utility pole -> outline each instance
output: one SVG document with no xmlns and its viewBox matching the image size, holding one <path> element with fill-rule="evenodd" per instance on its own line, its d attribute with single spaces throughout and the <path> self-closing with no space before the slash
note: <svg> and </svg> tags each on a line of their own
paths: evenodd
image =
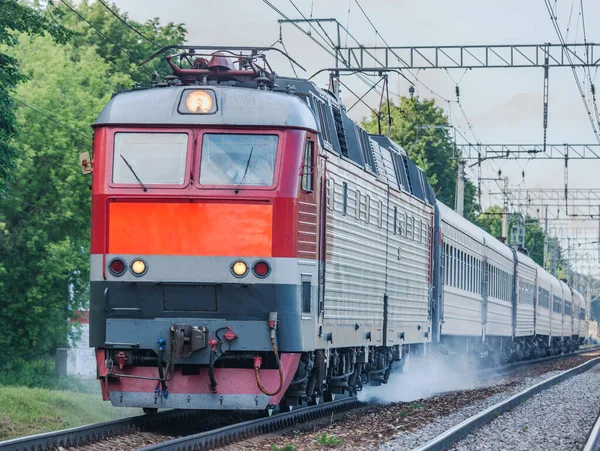
<svg viewBox="0 0 600 451">
<path fill-rule="evenodd" d="M 502 217 L 502 237 L 507 244 L 508 242 L 508 177 L 504 177 L 504 197 Z"/>
<path fill-rule="evenodd" d="M 465 164 L 463 160 L 459 159 L 458 162 L 458 168 L 456 190 L 456 203 L 455 210 L 459 215 L 464 216 L 464 199 L 465 177 L 464 166 Z"/>
<path fill-rule="evenodd" d="M 545 207 L 544 220 L 544 250 L 543 263 L 543 267 L 547 272 L 548 268 L 548 206 Z"/>
</svg>

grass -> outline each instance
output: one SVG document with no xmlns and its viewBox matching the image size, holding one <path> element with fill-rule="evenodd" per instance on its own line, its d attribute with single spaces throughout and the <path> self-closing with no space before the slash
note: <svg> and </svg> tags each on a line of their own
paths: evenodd
<svg viewBox="0 0 600 451">
<path fill-rule="evenodd" d="M 427 407 L 427 404 L 425 403 L 415 403 L 411 405 L 412 408 L 416 410 L 421 410 Z"/>
<path fill-rule="evenodd" d="M 77 387 L 80 391 L 57 390 L 45 388 L 35 388 L 16 386 L 0 385 L 0 440 L 5 440 L 17 437 L 94 423 L 142 413 L 140 409 L 133 409 L 115 408 L 108 402 L 102 401 L 97 381 L 89 381 L 89 384 L 83 382 Z M 95 393 L 83 392 L 93 390 L 92 383 L 96 385 Z"/>
<path fill-rule="evenodd" d="M 332 435 L 333 436 L 327 436 L 327 434 L 323 433 L 317 440 L 318 445 L 335 446 L 342 443 L 342 440 Z"/>
</svg>

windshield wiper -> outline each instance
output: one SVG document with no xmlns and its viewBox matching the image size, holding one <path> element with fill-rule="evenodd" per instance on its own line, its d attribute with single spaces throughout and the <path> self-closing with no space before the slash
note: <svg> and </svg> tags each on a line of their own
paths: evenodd
<svg viewBox="0 0 600 451">
<path fill-rule="evenodd" d="M 253 146 L 249 154 L 249 157 L 246 164 L 245 170 L 243 174 L 243 176 L 238 185 L 234 191 L 237 195 L 239 192 L 240 186 L 241 186 L 247 174 L 252 156 L 253 150 Z"/>
<path fill-rule="evenodd" d="M 139 183 L 142 187 L 144 192 L 147 192 L 147 189 L 143 182 L 140 179 L 136 173 L 133 168 L 130 164 L 125 158 L 122 154 L 120 155 L 123 160 L 134 176 Z"/>
</svg>

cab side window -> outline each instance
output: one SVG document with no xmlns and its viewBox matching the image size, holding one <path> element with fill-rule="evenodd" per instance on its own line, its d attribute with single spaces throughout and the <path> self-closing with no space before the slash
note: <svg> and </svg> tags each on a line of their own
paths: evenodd
<svg viewBox="0 0 600 451">
<path fill-rule="evenodd" d="M 312 192 L 314 189 L 314 176 L 313 178 L 314 168 L 313 164 L 314 158 L 314 142 L 307 139 L 306 144 L 301 174 L 302 176 L 301 186 L 303 191 Z"/>
</svg>

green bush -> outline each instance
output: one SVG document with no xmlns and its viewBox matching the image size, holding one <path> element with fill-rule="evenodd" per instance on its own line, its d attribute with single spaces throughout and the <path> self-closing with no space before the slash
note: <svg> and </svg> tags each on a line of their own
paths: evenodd
<svg viewBox="0 0 600 451">
<path fill-rule="evenodd" d="M 18 359 L 13 360 L 4 365 L 0 366 L 0 385 L 7 386 L 15 386 L 35 388 L 45 388 L 57 390 L 64 390 L 92 394 L 99 393 L 99 383 L 94 379 L 82 379 L 74 377 L 62 376 L 57 375 L 54 361 L 51 357 L 47 357 L 29 361 Z"/>
</svg>

